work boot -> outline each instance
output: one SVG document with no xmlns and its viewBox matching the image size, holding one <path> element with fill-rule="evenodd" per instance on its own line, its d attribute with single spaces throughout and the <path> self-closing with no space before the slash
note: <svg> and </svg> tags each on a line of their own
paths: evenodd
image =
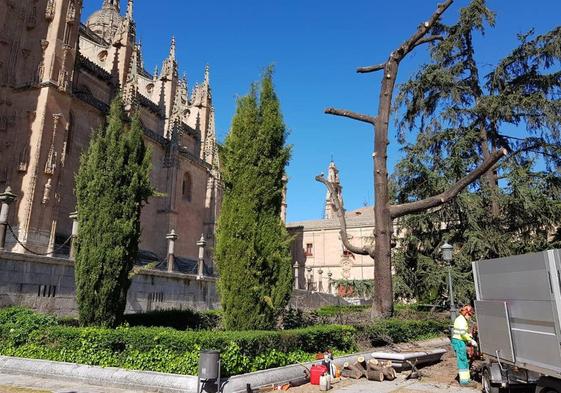
<svg viewBox="0 0 561 393">
<path fill-rule="evenodd" d="M 473 388 L 477 388 L 478 386 L 478 384 L 474 381 L 471 380 L 467 383 L 460 383 L 461 388 L 462 387 Z"/>
</svg>

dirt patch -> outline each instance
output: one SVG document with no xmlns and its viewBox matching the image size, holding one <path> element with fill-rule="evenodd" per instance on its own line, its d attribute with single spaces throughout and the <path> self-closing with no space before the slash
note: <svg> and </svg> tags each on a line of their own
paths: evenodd
<svg viewBox="0 0 561 393">
<path fill-rule="evenodd" d="M 319 391 L 319 387 L 317 385 L 313 385 L 309 384 L 302 385 L 298 387 L 293 387 L 289 389 L 289 392 L 300 393 L 316 393 Z M 333 389 L 337 389 L 352 385 L 357 380 L 349 379 L 341 379 L 340 381 L 335 383 L 332 385 Z"/>
<path fill-rule="evenodd" d="M 458 383 L 456 379 L 457 373 L 457 369 L 455 356 L 451 348 L 447 348 L 448 352 L 444 354 L 440 362 L 430 366 L 424 367 L 419 370 L 421 377 L 420 382 L 424 384 L 432 384 L 440 386 L 459 387 Z M 299 387 L 290 388 L 288 392 L 301 393 L 317 393 L 320 387 L 309 384 L 306 384 Z M 409 344 L 405 344 L 391 348 L 397 351 L 412 351 L 428 349 L 425 347 Z M 332 387 L 337 391 L 341 388 L 354 385 L 357 381 L 364 381 L 364 379 L 357 380 L 349 379 L 343 379 Z M 427 391 L 404 386 L 400 388 L 398 387 L 391 393 L 427 393 Z M 411 372 L 405 371 L 398 377 L 398 381 L 404 382 L 403 379 Z M 375 384 L 372 388 L 375 389 Z"/>
<path fill-rule="evenodd" d="M 52 393 L 52 391 L 46 390 L 39 390 L 27 388 L 22 388 L 6 386 L 0 386 L 0 393 Z"/>
</svg>

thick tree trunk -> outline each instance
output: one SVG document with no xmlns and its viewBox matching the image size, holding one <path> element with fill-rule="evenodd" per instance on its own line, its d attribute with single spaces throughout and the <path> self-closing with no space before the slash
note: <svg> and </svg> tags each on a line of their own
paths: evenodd
<svg viewBox="0 0 561 393">
<path fill-rule="evenodd" d="M 500 213 L 500 208 L 498 200 L 499 192 L 499 188 L 497 182 L 497 176 L 495 171 L 489 169 L 483 176 L 483 181 L 487 189 L 490 196 L 491 205 L 490 206 L 490 212 L 492 217 L 495 218 L 499 217 Z M 486 130 L 482 125 L 480 131 L 480 137 L 482 153 L 484 161 L 490 159 L 491 153 L 489 147 L 488 135 Z"/>
<path fill-rule="evenodd" d="M 375 267 L 374 293 L 372 317 L 390 317 L 393 313 L 393 291 L 391 267 L 391 248 L 392 220 L 389 207 L 389 193 L 387 163 L 388 129 L 392 96 L 399 64 L 391 57 L 386 64 L 380 93 L 378 113 L 375 125 L 374 168 L 375 203 L 374 211 L 375 221 L 375 243 L 373 259 Z"/>
</svg>

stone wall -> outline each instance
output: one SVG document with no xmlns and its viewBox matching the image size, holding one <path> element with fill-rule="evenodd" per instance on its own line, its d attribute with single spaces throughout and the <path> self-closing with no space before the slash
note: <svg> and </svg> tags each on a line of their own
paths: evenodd
<svg viewBox="0 0 561 393">
<path fill-rule="evenodd" d="M 66 316 L 77 316 L 77 306 L 75 298 L 74 268 L 73 262 L 66 259 L 34 256 L 23 254 L 0 252 L 0 307 L 12 305 L 21 305 L 45 312 Z M 194 275 L 178 273 L 146 270 L 135 275 L 128 293 L 126 313 L 135 313 L 161 309 L 173 309 L 190 308 L 202 310 L 219 308 L 220 304 L 216 289 L 216 283 L 214 278 L 205 278 L 198 281 Z"/>
<path fill-rule="evenodd" d="M 305 310 L 312 310 L 326 306 L 333 305 L 350 305 L 344 298 L 330 294 L 317 292 L 311 292 L 304 290 L 294 289 L 289 304 L 291 307 Z"/>
</svg>

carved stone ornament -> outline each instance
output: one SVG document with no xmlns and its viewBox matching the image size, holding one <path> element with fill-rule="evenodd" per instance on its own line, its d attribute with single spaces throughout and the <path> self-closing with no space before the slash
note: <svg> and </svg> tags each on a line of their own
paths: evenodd
<svg viewBox="0 0 561 393">
<path fill-rule="evenodd" d="M 69 23 L 74 23 L 76 20 L 76 5 L 74 0 L 71 0 L 69 4 L 67 13 L 66 22 Z"/>
<path fill-rule="evenodd" d="M 46 204 L 49 202 L 50 198 L 50 194 L 52 187 L 51 183 L 51 179 L 50 178 L 46 181 L 48 182 L 45 184 L 43 193 L 42 204 Z"/>
<path fill-rule="evenodd" d="M 347 279 L 350 278 L 352 265 L 352 261 L 348 258 L 343 258 L 340 263 L 342 268 L 342 272 L 343 278 Z"/>
<path fill-rule="evenodd" d="M 48 0 L 45 12 L 45 19 L 50 22 L 54 19 L 55 11 L 55 0 Z"/>
</svg>

